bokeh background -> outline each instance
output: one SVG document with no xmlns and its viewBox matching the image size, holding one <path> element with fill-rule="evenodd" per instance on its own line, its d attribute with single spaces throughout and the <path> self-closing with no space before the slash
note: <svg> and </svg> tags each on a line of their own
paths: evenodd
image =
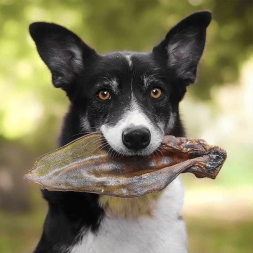
<svg viewBox="0 0 253 253">
<path fill-rule="evenodd" d="M 191 174 L 182 175 L 186 190 L 183 214 L 189 235 L 189 253 L 238 253 L 252 252 L 253 246 L 252 236 L 253 220 L 253 82 L 253 0 L 184 0 L 180 1 L 160 0 L 47 0 L 0 0 L 0 174 L 0 253 L 31 253 L 39 239 L 48 204 L 42 200 L 38 186 L 26 182 L 21 178 L 32 166 L 37 157 L 57 147 L 56 142 L 62 119 L 68 107 L 68 101 L 63 91 L 53 88 L 49 71 L 37 54 L 35 46 L 28 33 L 28 25 L 35 21 L 44 21 L 58 23 L 74 31 L 88 44 L 96 49 L 99 54 L 116 50 L 148 51 L 163 38 L 169 29 L 187 15 L 200 10 L 209 10 L 213 12 L 213 20 L 207 31 L 207 43 L 199 68 L 199 75 L 197 83 L 189 87 L 187 95 L 181 104 L 181 112 L 189 137 L 203 138 L 213 144 L 219 145 L 228 151 L 228 158 L 217 179 L 197 179 Z"/>
</svg>

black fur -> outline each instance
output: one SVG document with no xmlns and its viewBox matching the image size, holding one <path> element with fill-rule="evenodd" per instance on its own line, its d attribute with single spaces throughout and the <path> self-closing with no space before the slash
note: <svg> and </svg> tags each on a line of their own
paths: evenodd
<svg viewBox="0 0 253 253">
<path fill-rule="evenodd" d="M 55 24 L 40 22 L 30 24 L 30 33 L 36 44 L 39 54 L 52 73 L 52 81 L 55 87 L 65 90 L 70 100 L 70 108 L 68 113 L 65 117 L 59 141 L 60 146 L 64 145 L 77 138 L 93 131 L 99 131 L 101 124 L 115 125 L 121 117 L 124 110 L 130 106 L 130 96 L 132 91 L 135 95 L 136 99 L 143 111 L 152 121 L 154 125 L 162 122 L 165 126 L 164 133 L 179 136 L 184 136 L 184 130 L 179 116 L 178 105 L 184 96 L 187 85 L 195 82 L 198 63 L 203 52 L 206 34 L 206 28 L 211 20 L 211 14 L 207 12 L 200 12 L 189 16 L 169 31 L 164 40 L 149 53 L 131 53 L 131 66 L 125 56 L 131 52 L 115 52 L 104 55 L 99 55 L 76 35 L 65 28 Z M 55 252 L 62 252 L 81 238 L 80 231 L 91 231 L 95 234 L 98 229 L 105 212 L 98 205 L 98 195 L 94 194 L 71 192 L 53 192 L 42 190 L 43 197 L 48 201 L 49 208 L 43 231 L 42 237 L 34 253 Z M 97 96 L 98 92 L 104 89 L 109 90 L 112 98 L 102 102 Z M 155 87 L 160 87 L 163 95 L 158 99 L 153 99 L 150 95 L 150 91 Z M 108 79 L 116 79 L 119 85 L 117 93 L 108 84 Z M 145 77 L 152 77 L 150 82 L 145 87 L 144 82 Z M 173 125 L 168 124 L 170 117 L 174 117 Z M 81 121 L 85 119 L 86 125 Z"/>
<path fill-rule="evenodd" d="M 51 192 L 47 190 L 42 190 L 43 197 L 48 201 L 49 207 L 47 216 L 44 225 L 42 237 L 35 251 L 37 253 L 46 253 L 53 252 L 51 253 L 65 252 L 66 248 L 81 239 L 80 230 L 91 229 L 92 233 L 96 233 L 100 222 L 105 212 L 97 205 L 98 195 L 94 194 L 71 192 Z"/>
</svg>

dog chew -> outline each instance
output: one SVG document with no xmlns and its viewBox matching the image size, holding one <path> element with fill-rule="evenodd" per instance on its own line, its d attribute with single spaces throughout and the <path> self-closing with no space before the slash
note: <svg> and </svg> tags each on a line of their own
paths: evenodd
<svg viewBox="0 0 253 253">
<path fill-rule="evenodd" d="M 222 149 L 216 146 L 208 145 L 204 140 L 182 137 L 178 138 L 169 135 L 164 137 L 160 150 L 154 154 L 149 156 L 124 156 L 114 153 L 110 154 L 104 139 L 100 133 L 94 133 L 78 139 L 56 150 L 42 156 L 35 162 L 34 166 L 25 177 L 26 180 L 35 182 L 41 185 L 42 188 L 54 191 L 73 191 L 94 193 L 122 197 L 134 197 L 156 192 L 161 191 L 181 173 L 188 172 L 192 173 L 199 178 L 206 177 L 215 179 L 221 168 L 226 158 L 226 152 Z"/>
</svg>

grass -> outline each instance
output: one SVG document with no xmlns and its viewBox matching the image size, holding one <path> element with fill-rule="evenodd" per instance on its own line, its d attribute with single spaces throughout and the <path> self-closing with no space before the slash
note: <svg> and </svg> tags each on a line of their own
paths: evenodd
<svg viewBox="0 0 253 253">
<path fill-rule="evenodd" d="M 253 248 L 252 237 L 253 220 L 234 221 L 224 220 L 217 220 L 209 217 L 209 218 L 198 217 L 192 218 L 189 217 L 185 219 L 187 225 L 187 229 L 189 238 L 188 243 L 190 253 L 251 253 Z"/>
</svg>

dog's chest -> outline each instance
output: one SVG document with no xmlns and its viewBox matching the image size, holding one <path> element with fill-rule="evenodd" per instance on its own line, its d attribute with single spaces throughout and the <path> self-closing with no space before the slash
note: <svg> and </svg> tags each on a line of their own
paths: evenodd
<svg viewBox="0 0 253 253">
<path fill-rule="evenodd" d="M 115 219 L 107 217 L 103 219 L 103 220 L 97 234 L 90 232 L 85 233 L 82 240 L 78 242 L 74 247 L 70 249 L 70 253 L 122 253 L 138 253 L 142 252 L 149 253 L 186 253 L 186 234 L 184 222 L 178 217 L 183 204 L 183 191 L 181 183 L 179 179 L 176 179 L 166 190 L 161 197 L 154 212 L 152 217 L 142 217 L 136 220 L 128 219 Z"/>
</svg>

